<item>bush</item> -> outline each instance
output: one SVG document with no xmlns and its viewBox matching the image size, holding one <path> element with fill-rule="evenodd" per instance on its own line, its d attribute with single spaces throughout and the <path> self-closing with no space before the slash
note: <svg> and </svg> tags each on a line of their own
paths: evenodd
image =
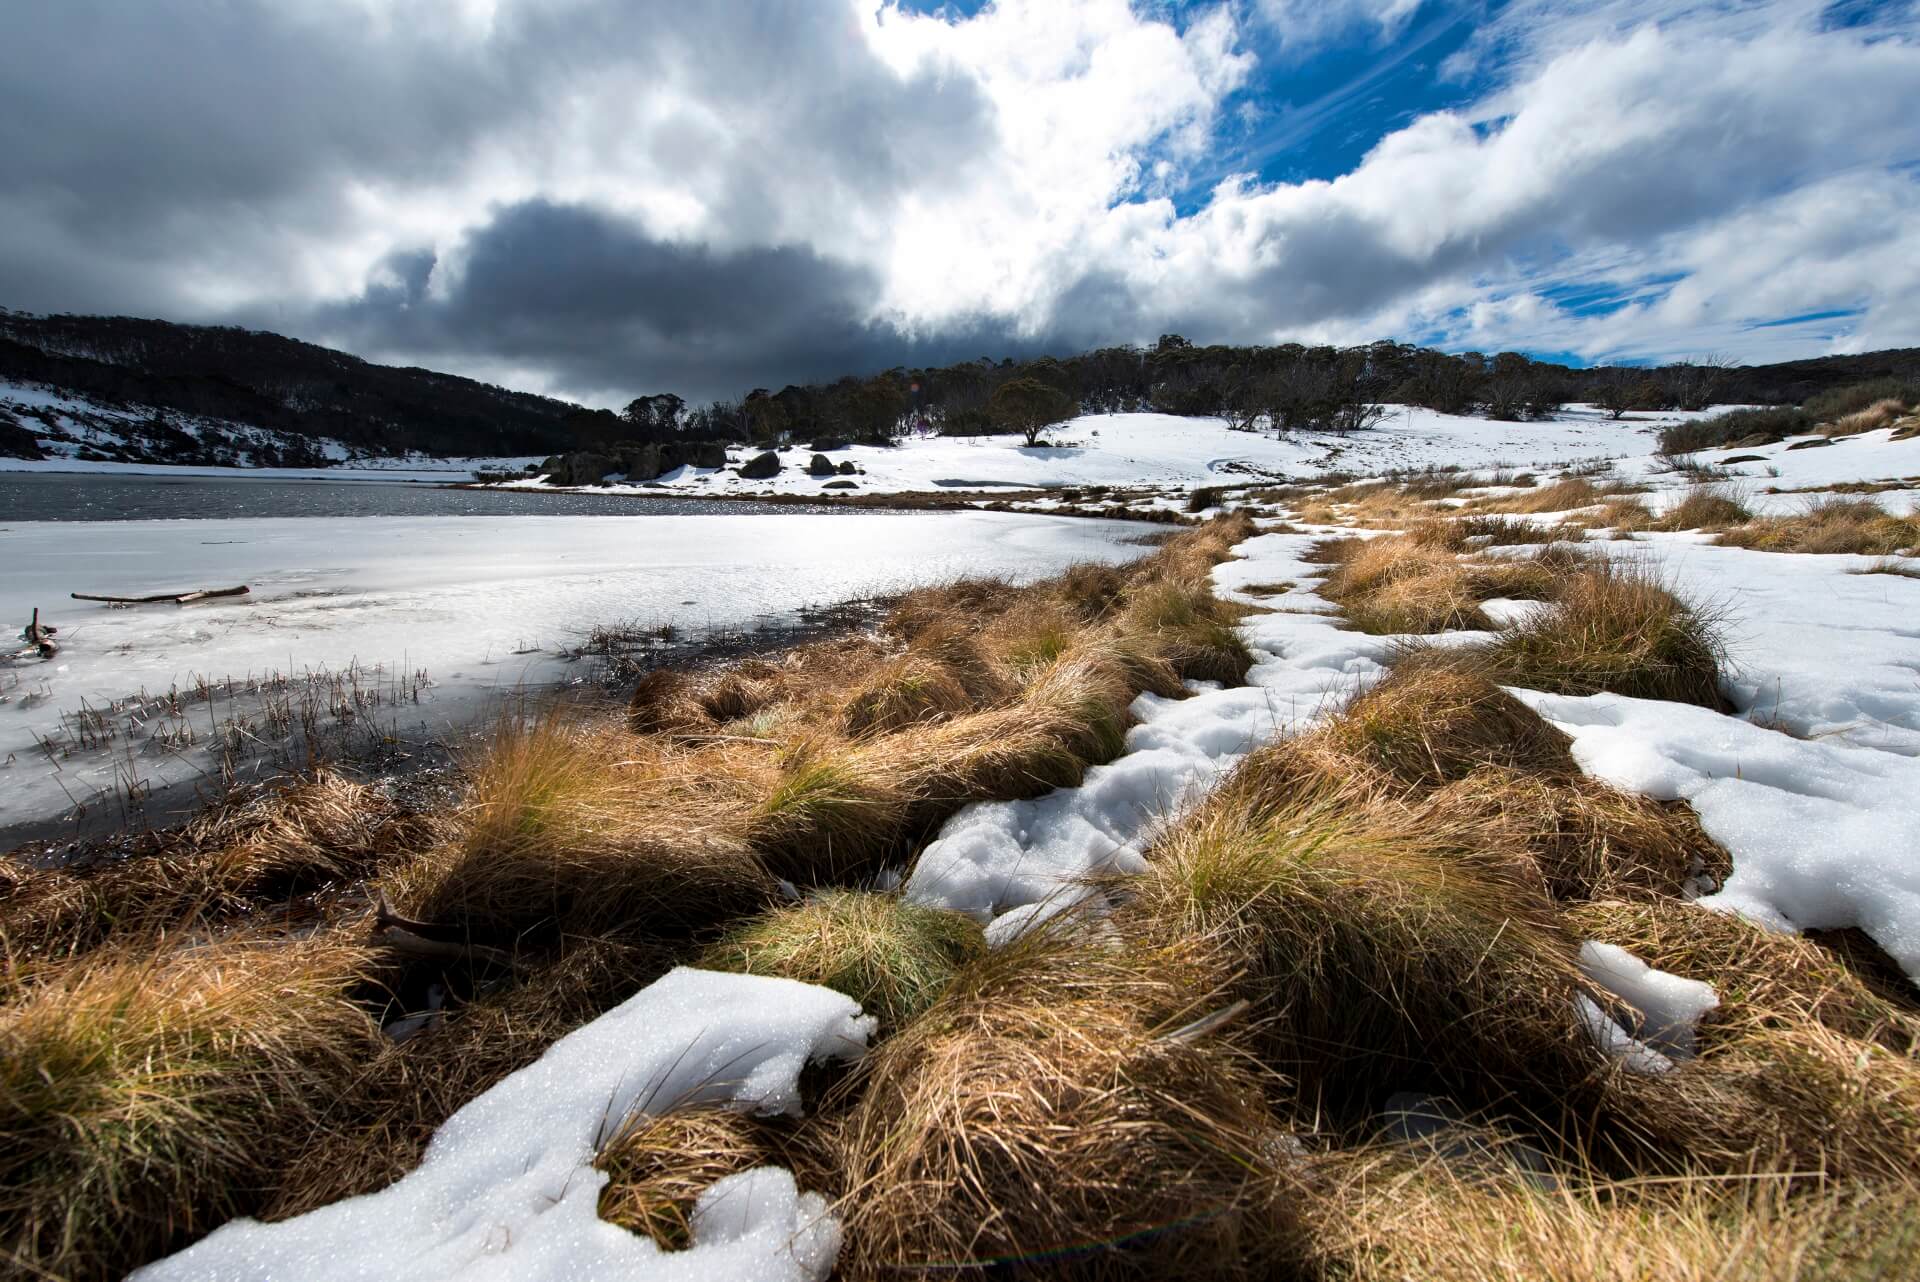
<svg viewBox="0 0 1920 1282">
<path fill-rule="evenodd" d="M 1686 454 L 1748 440 L 1770 443 L 1811 431 L 1819 420 L 1803 409 L 1791 407 L 1734 410 L 1705 419 L 1674 424 L 1661 428 L 1660 452 L 1671 455 Z"/>
<path fill-rule="evenodd" d="M 1893 400 L 1910 407 L 1920 403 L 1920 378 L 1884 378 L 1824 391 L 1808 398 L 1801 409 L 1815 422 L 1830 422 L 1866 409 L 1883 400 Z"/>
</svg>

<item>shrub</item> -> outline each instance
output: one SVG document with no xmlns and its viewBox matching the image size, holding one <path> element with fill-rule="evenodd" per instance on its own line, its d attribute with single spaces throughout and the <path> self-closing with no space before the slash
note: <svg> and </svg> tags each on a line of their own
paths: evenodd
<svg viewBox="0 0 1920 1282">
<path fill-rule="evenodd" d="M 1824 391 L 1807 398 L 1801 408 L 1813 422 L 1832 422 L 1870 408 L 1881 402 L 1891 401 L 1901 406 L 1920 405 L 1920 381 L 1913 378 L 1889 377 Z"/>
<path fill-rule="evenodd" d="M 1734 410 L 1703 419 L 1672 424 L 1662 427 L 1659 438 L 1660 453 L 1682 455 L 1745 441 L 1756 444 L 1774 442 L 1811 431 L 1819 420 L 1807 411 L 1792 407 Z"/>
</svg>

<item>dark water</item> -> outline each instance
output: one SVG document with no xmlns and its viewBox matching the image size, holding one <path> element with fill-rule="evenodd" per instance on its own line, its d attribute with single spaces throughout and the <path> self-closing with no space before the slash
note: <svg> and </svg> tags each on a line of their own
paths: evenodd
<svg viewBox="0 0 1920 1282">
<path fill-rule="evenodd" d="M 807 504 L 768 504 L 675 497 L 631 497 L 614 495 L 458 489 L 427 483 L 26 473 L 0 473 L 0 522 L 250 518 L 263 517 L 718 514 L 844 512 L 849 509 Z"/>
</svg>

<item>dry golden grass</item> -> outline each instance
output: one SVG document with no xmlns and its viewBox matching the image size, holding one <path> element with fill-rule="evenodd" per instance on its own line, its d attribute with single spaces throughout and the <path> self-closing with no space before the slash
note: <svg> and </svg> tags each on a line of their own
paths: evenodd
<svg viewBox="0 0 1920 1282">
<path fill-rule="evenodd" d="M 602 1150 L 593 1164 L 609 1176 L 597 1203 L 601 1220 L 647 1237 L 669 1250 L 681 1250 L 692 1244 L 691 1213 L 700 1194 L 718 1180 L 765 1163 L 769 1159 L 753 1121 L 740 1113 L 708 1108 L 698 1108 L 661 1115 L 636 1115 Z"/>
<path fill-rule="evenodd" d="M 1448 1282 L 1869 1282 L 1906 1276 L 1920 1246 L 1920 1188 L 1910 1182 L 1797 1190 L 1785 1178 L 1709 1178 L 1537 1187 L 1516 1178 L 1478 1178 L 1442 1156 L 1382 1147 L 1328 1158 L 1312 1172 L 1306 1204 L 1315 1260 L 1311 1275 L 1363 1282 L 1407 1282 L 1430 1279 Z"/>
<path fill-rule="evenodd" d="M 325 939 L 239 938 L 221 944 L 185 943 L 141 955 L 88 958 L 38 974 L 0 1013 L 0 1253 L 36 1276 L 118 1277 L 132 1264 L 183 1245 L 231 1216 L 256 1209 L 260 1194 L 320 1122 L 325 1106 L 381 1043 L 373 1022 L 348 1000 L 368 962 L 363 950 Z"/>
<path fill-rule="evenodd" d="M 1341 605 L 1348 619 L 1361 630 L 1379 634 L 1428 633 L 1460 629 L 1488 629 L 1492 625 L 1479 608 L 1470 583 L 1457 558 L 1445 546 L 1435 546 L 1429 535 L 1390 536 L 1344 541 L 1323 547 L 1323 555 L 1334 559 L 1334 567 L 1319 589 L 1321 595 Z"/>
<path fill-rule="evenodd" d="M 1133 957 L 1059 929 L 1029 938 L 967 967 L 944 997 L 870 1056 L 842 1140 L 848 1195 L 841 1205 L 847 1235 L 839 1276 L 858 1279 L 993 1269 L 1030 1277 L 1139 1278 L 1179 1276 L 1266 1277 L 1294 1243 L 1276 1172 L 1284 1140 L 1264 1106 L 1261 1076 L 1207 1040 L 1167 1035 L 1207 1009 L 1208 994 L 1177 983 L 1178 959 Z"/>
<path fill-rule="evenodd" d="M 1237 993 L 1254 1002 L 1256 1044 L 1265 1063 L 1297 1083 L 1303 1115 L 1351 1126 L 1365 1117 L 1368 1105 L 1402 1082 L 1437 1077 L 1478 1106 L 1518 1096 L 1536 1104 L 1563 1099 L 1598 1076 L 1601 1066 L 1573 1017 L 1575 943 L 1562 926 L 1538 870 L 1524 853 L 1491 847 L 1478 824 L 1459 824 L 1451 813 L 1368 786 L 1365 777 L 1305 778 L 1282 745 L 1256 752 L 1191 816 L 1156 842 L 1117 919 L 1131 936 L 1203 949 Z"/>
<path fill-rule="evenodd" d="M 1860 410 L 1847 414 L 1821 426 L 1819 430 L 1821 435 L 1831 437 L 1854 435 L 1890 426 L 1907 414 L 1907 406 L 1902 400 L 1891 398 L 1884 398 Z"/>
<path fill-rule="evenodd" d="M 1597 487 L 1586 478 L 1570 477 L 1522 493 L 1479 500 L 1471 506 L 1475 512 L 1534 514 L 1564 511 L 1600 505 L 1609 496 L 1623 492 L 1619 486 Z"/>
<path fill-rule="evenodd" d="M 150 934 L 221 921 L 302 901 L 308 910 L 321 908 L 310 900 L 349 887 L 385 860 L 399 857 L 430 840 L 431 824 L 399 807 L 381 791 L 324 768 L 304 778 L 248 791 L 201 815 L 181 829 L 149 838 L 149 847 L 122 861 L 68 870 L 22 870 L 0 905 L 0 953 L 41 959 L 83 953 L 115 934 Z"/>
<path fill-rule="evenodd" d="M 1887 556 L 1920 548 L 1920 515 L 1896 516 L 1870 499 L 1825 498 L 1814 501 L 1804 513 L 1786 516 L 1759 517 L 1746 524 L 1726 531 L 1719 540 L 1725 545 L 1772 552 Z"/>
<path fill-rule="evenodd" d="M 1685 497 L 1648 528 L 1664 530 L 1694 530 L 1719 531 L 1750 521 L 1754 514 L 1735 497 L 1721 488 L 1710 486 L 1694 486 Z"/>
<path fill-rule="evenodd" d="M 1675 595 L 1647 567 L 1613 562 L 1597 562 L 1561 582 L 1550 607 L 1504 632 L 1498 640 L 1473 655 L 1488 677 L 1502 684 L 1570 695 L 1588 695 L 1602 692 L 1723 707 L 1719 678 L 1725 650 L 1718 619 L 1713 611 Z"/>
<path fill-rule="evenodd" d="M 1355 756 L 1409 786 L 1431 787 L 1464 778 L 1481 767 L 1500 766 L 1558 780 L 1577 774 L 1567 737 L 1486 678 L 1454 665 L 1446 651 L 1421 651 L 1402 658 L 1385 679 L 1350 702 L 1313 735 L 1323 738 L 1340 753 Z"/>
<path fill-rule="evenodd" d="M 741 923 L 701 955 L 699 964 L 710 969 L 779 976 L 833 988 L 856 999 L 867 1013 L 878 1016 L 883 1032 L 892 1032 L 921 1011 L 940 994 L 960 966 L 986 951 L 982 927 L 962 914 L 910 904 L 897 895 L 854 891 L 828 891 L 795 905 L 781 907 Z"/>
</svg>

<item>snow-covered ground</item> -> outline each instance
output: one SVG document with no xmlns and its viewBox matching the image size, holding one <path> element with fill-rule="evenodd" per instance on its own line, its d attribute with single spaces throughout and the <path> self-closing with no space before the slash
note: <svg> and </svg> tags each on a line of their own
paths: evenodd
<svg viewBox="0 0 1920 1282">
<path fill-rule="evenodd" d="M 860 472 L 854 476 L 809 476 L 805 470 L 813 452 L 801 445 L 781 452 L 783 471 L 766 480 L 746 480 L 731 470 L 759 451 L 731 448 L 729 469 L 678 469 L 655 482 L 612 488 L 640 493 L 693 492 L 708 494 L 820 494 L 828 482 L 853 480 L 861 493 L 1081 486 L 1185 488 L 1276 479 L 1309 479 L 1335 472 L 1363 475 L 1440 466 L 1471 468 L 1551 466 L 1579 459 L 1650 454 L 1659 425 L 1696 415 L 1636 416 L 1618 423 L 1586 407 L 1574 406 L 1553 420 L 1511 424 L 1396 405 L 1376 427 L 1350 434 L 1303 433 L 1286 435 L 1229 431 L 1224 420 L 1141 413 L 1081 416 L 1048 434 L 1049 444 L 1028 448 L 1017 437 L 914 437 L 894 446 L 848 445 L 826 455 L 836 464 L 851 461 Z"/>
<path fill-rule="evenodd" d="M 196 702 L 195 683 L 268 677 L 322 673 L 325 698 L 360 696 L 357 716 L 381 726 L 445 728 L 474 716 L 492 694 L 553 681 L 570 672 L 562 656 L 594 625 L 672 625 L 682 630 L 749 625 L 757 618 L 977 572 L 1031 580 L 1081 560 L 1119 561 L 1143 554 L 1139 526 L 1072 518 L 980 513 L 346 518 L 175 521 L 27 522 L 0 531 L 0 620 L 17 627 L 37 608 L 59 629 L 60 654 L 50 662 L 30 660 L 0 671 L 0 829 L 53 814 L 132 780 L 156 789 L 201 778 L 209 763 L 206 747 L 237 709 L 261 724 L 259 700 Z M 69 592 L 132 595 L 246 583 L 248 598 L 121 608 L 69 600 Z M 84 735 L 109 741 L 51 759 L 41 740 L 70 744 Z M 154 700 L 181 690 L 179 706 Z M 76 724 L 82 706 L 99 715 Z"/>
</svg>

